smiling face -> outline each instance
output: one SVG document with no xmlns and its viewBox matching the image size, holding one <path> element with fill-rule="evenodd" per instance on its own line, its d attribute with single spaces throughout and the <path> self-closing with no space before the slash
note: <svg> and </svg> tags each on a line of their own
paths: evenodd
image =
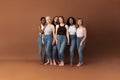
<svg viewBox="0 0 120 80">
<path fill-rule="evenodd" d="M 59 23 L 64 23 L 64 21 L 63 17 L 59 17 Z"/>
<path fill-rule="evenodd" d="M 82 25 L 83 24 L 82 19 L 79 19 L 77 23 L 79 24 L 77 25 Z"/>
<path fill-rule="evenodd" d="M 41 18 L 41 23 L 44 24 L 46 23 L 46 21 L 44 17 L 42 20 Z"/>
<path fill-rule="evenodd" d="M 51 17 L 47 16 L 46 18 L 46 22 L 47 24 L 51 24 Z"/>
<path fill-rule="evenodd" d="M 73 23 L 73 19 L 71 17 L 69 21 L 70 25 L 74 24 Z"/>
<path fill-rule="evenodd" d="M 54 23 L 55 21 L 57 24 L 58 20 L 58 18 L 57 15 L 54 19 Z"/>
</svg>

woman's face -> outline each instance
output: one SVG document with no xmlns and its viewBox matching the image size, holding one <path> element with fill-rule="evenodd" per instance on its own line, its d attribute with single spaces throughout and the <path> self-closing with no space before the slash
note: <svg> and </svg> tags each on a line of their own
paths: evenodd
<svg viewBox="0 0 120 80">
<path fill-rule="evenodd" d="M 46 23 L 49 24 L 51 23 L 51 18 L 50 17 L 46 17 Z"/>
<path fill-rule="evenodd" d="M 41 21 L 42 24 L 45 24 L 46 22 L 45 18 L 44 17 Z"/>
<path fill-rule="evenodd" d="M 55 17 L 54 20 L 54 22 L 58 22 L 58 17 Z"/>
<path fill-rule="evenodd" d="M 59 17 L 59 23 L 63 23 L 63 18 L 61 17 Z"/>
<path fill-rule="evenodd" d="M 82 25 L 82 20 L 80 18 L 78 21 L 78 25 Z"/>
<path fill-rule="evenodd" d="M 74 19 L 70 18 L 69 22 L 72 26 L 73 22 L 73 20 Z"/>
</svg>

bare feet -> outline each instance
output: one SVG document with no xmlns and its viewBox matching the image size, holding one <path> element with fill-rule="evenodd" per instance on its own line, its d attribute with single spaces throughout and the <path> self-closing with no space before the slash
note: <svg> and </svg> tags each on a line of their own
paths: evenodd
<svg viewBox="0 0 120 80">
<path fill-rule="evenodd" d="M 64 62 L 60 62 L 59 66 L 64 66 Z"/>
<path fill-rule="evenodd" d="M 44 65 L 48 65 L 49 64 L 49 60 L 48 59 L 46 63 L 44 63 Z"/>
<path fill-rule="evenodd" d="M 82 65 L 84 63 L 78 63 L 76 66 L 78 67 Z"/>
<path fill-rule="evenodd" d="M 53 65 L 56 65 L 56 63 L 54 59 L 53 61 Z"/>
</svg>

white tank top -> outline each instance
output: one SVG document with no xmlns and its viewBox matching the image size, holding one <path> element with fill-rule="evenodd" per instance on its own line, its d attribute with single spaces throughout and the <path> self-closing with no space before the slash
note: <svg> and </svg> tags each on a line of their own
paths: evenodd
<svg viewBox="0 0 120 80">
<path fill-rule="evenodd" d="M 44 31 L 45 36 L 46 35 L 50 35 L 52 32 L 52 26 L 51 25 L 47 25 Z"/>
<path fill-rule="evenodd" d="M 84 36 L 83 33 L 83 29 L 81 28 L 77 28 L 77 37 L 83 37 Z"/>
<path fill-rule="evenodd" d="M 44 27 L 41 23 L 40 27 L 41 25 L 41 30 L 43 30 L 45 26 Z M 39 35 L 41 35 L 41 32 L 39 32 Z"/>
<path fill-rule="evenodd" d="M 74 25 L 70 26 L 69 27 L 69 34 L 71 35 L 75 35 L 76 33 L 76 26 Z"/>
</svg>

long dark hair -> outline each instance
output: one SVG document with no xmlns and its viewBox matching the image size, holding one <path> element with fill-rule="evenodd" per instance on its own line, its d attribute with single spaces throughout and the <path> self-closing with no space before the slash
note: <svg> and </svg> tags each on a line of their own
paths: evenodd
<svg viewBox="0 0 120 80">
<path fill-rule="evenodd" d="M 45 17 L 41 17 L 40 20 L 41 22 L 43 18 L 44 19 L 46 20 Z"/>
<path fill-rule="evenodd" d="M 56 24 L 59 24 L 58 20 L 57 22 L 54 21 L 55 18 L 58 17 L 59 18 L 58 16 L 56 16 L 53 18 L 52 23 L 55 26 L 56 26 Z M 57 23 L 55 24 L 55 23 Z"/>
<path fill-rule="evenodd" d="M 76 21 L 74 17 L 69 17 L 67 20 L 66 24 L 69 26 L 72 25 L 70 23 L 70 19 L 74 20 L 73 21 L 73 25 L 76 25 Z"/>
</svg>

